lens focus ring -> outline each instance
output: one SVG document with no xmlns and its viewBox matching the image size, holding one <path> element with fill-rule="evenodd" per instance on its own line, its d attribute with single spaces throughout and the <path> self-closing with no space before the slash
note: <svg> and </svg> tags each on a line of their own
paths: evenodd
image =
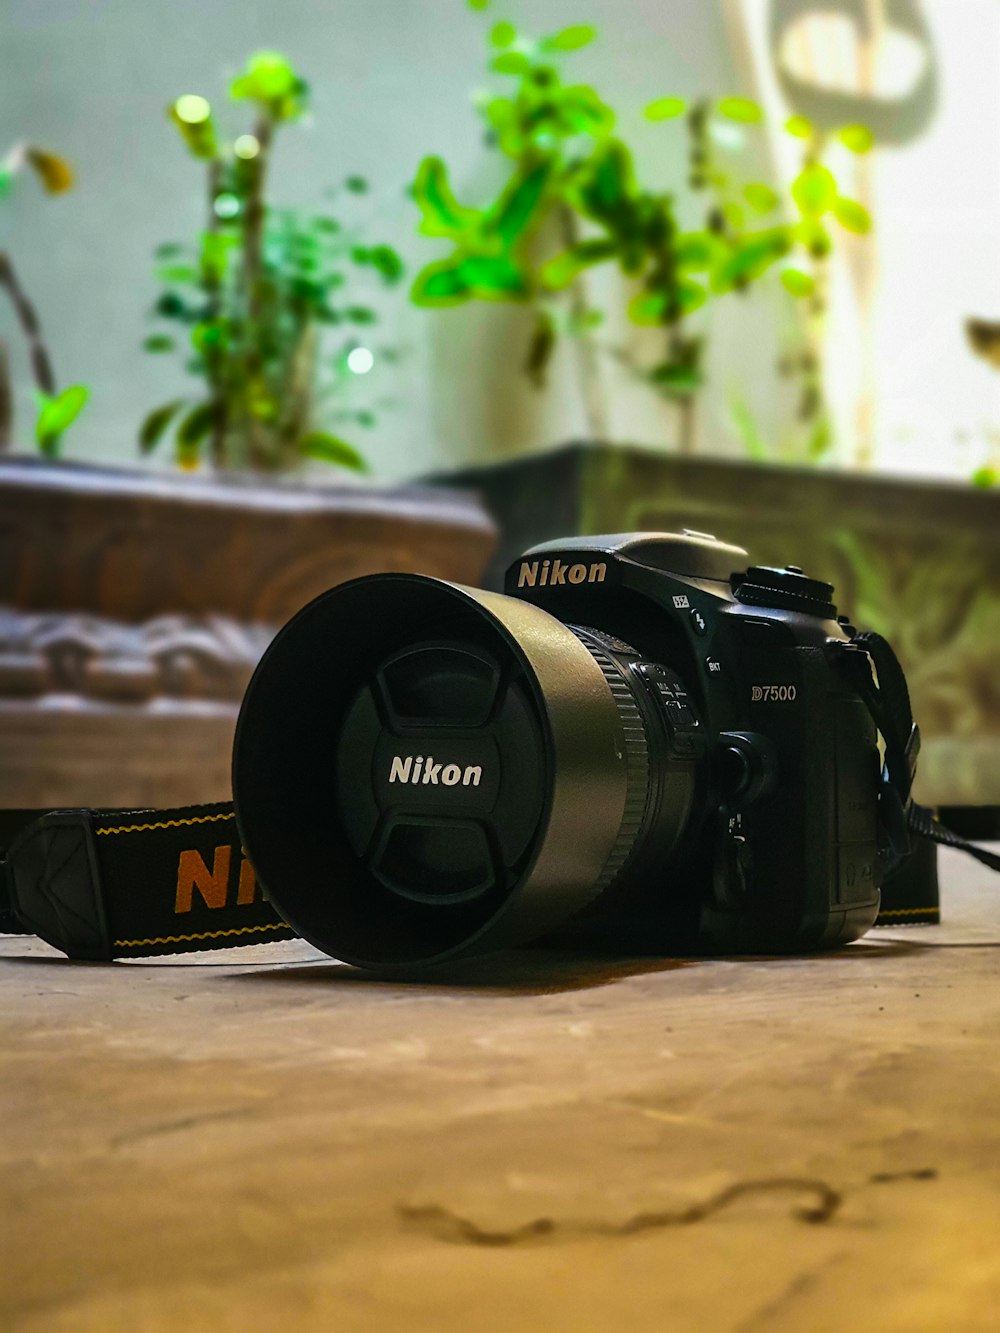
<svg viewBox="0 0 1000 1333">
<path fill-rule="evenodd" d="M 604 675 L 622 723 L 627 767 L 627 790 L 622 818 L 617 837 L 603 869 L 592 890 L 592 900 L 597 898 L 614 880 L 630 855 L 644 822 L 649 796 L 649 757 L 645 731 L 632 689 L 620 664 L 597 647 L 586 633 L 570 627 L 586 647 Z"/>
</svg>

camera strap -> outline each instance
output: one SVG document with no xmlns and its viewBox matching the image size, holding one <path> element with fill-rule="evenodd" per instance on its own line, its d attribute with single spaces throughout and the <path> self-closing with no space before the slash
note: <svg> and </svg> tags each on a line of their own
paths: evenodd
<svg viewBox="0 0 1000 1333">
<path fill-rule="evenodd" d="M 73 959 L 103 960 L 190 952 L 294 938 L 295 934 L 264 897 L 242 847 L 231 802 L 171 809 L 10 811 L 0 813 L 0 932 L 35 934 Z M 962 849 L 990 868 L 1000 872 L 1000 857 L 960 838 L 911 798 L 919 740 L 903 672 L 888 642 L 877 634 L 863 633 L 852 641 L 863 651 L 846 653 L 843 660 L 882 737 L 885 749 L 879 805 L 880 860 L 883 877 L 882 906 L 876 925 L 930 924 L 940 920 L 936 876 L 906 874 L 914 837 Z"/>
<path fill-rule="evenodd" d="M 876 925 L 934 924 L 941 920 L 937 881 L 934 873 L 908 874 L 906 863 L 915 850 L 912 837 L 962 850 L 992 870 L 1000 872 L 1000 856 L 963 839 L 939 821 L 932 810 L 913 801 L 911 792 L 920 746 L 919 728 L 914 722 L 906 677 L 891 645 L 881 635 L 869 631 L 856 634 L 852 642 L 864 651 L 844 656 L 854 686 L 865 703 L 885 746 L 879 801 L 879 847 L 882 877 L 881 907 Z"/>
<path fill-rule="evenodd" d="M 251 864 L 244 855 L 231 802 L 166 810 L 119 810 L 9 811 L 0 815 L 0 840 L 8 846 L 0 868 L 0 932 L 33 933 L 74 959 L 106 960 L 224 948 L 296 937 L 260 892 Z"/>
</svg>

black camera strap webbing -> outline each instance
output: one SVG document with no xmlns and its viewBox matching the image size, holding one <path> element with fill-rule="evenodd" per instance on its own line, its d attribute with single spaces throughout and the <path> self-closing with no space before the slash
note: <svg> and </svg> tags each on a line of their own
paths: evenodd
<svg viewBox="0 0 1000 1333">
<path fill-rule="evenodd" d="M 14 833 L 0 868 L 0 931 L 36 934 L 73 958 L 103 960 L 215 949 L 296 937 L 261 894 L 249 861 L 244 858 L 231 802 L 166 810 L 77 810 L 48 812 L 9 812 L 0 819 L 4 842 Z"/>
<path fill-rule="evenodd" d="M 35 934 L 75 959 L 105 960 L 216 949 L 296 937 L 264 897 L 242 848 L 231 802 L 166 810 L 0 811 L 0 932 Z M 845 655 L 845 664 L 885 743 L 883 781 L 879 799 L 880 848 L 883 874 L 882 907 L 876 925 L 931 924 L 940 919 L 936 877 L 906 875 L 905 863 L 912 849 L 912 835 L 963 850 L 990 868 L 1000 872 L 1000 857 L 963 839 L 939 823 L 931 811 L 914 803 L 910 793 L 919 745 L 919 730 L 914 726 L 905 678 L 890 645 L 877 634 L 865 633 L 853 640 L 863 651 Z"/>
<path fill-rule="evenodd" d="M 884 763 L 879 804 L 880 845 L 883 879 L 880 912 L 875 925 L 934 924 L 941 920 L 936 875 L 907 875 L 905 862 L 913 849 L 911 834 L 924 840 L 960 849 L 991 869 L 1000 872 L 1000 857 L 960 837 L 938 821 L 932 810 L 913 801 L 911 791 L 920 745 L 920 732 L 914 721 L 905 674 L 889 642 L 875 632 L 858 633 L 852 641 L 865 651 L 848 659 L 854 674 L 853 684 L 863 699 L 885 744 Z M 870 669 L 873 663 L 877 677 L 877 685 Z"/>
</svg>

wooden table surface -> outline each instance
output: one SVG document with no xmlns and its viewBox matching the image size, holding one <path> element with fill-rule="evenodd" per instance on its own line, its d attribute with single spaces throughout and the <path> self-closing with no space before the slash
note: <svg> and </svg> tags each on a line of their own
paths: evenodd
<svg viewBox="0 0 1000 1333">
<path fill-rule="evenodd" d="M 420 985 L 374 981 L 295 942 L 181 960 L 104 965 L 70 963 L 33 939 L 0 939 L 0 1155 L 0 1329 L 41 1330 L 418 1330 L 962 1330 L 1000 1327 L 1000 878 L 953 852 L 941 854 L 945 925 L 879 932 L 833 956 L 751 960 L 588 960 L 531 949 L 468 965 Z"/>
</svg>

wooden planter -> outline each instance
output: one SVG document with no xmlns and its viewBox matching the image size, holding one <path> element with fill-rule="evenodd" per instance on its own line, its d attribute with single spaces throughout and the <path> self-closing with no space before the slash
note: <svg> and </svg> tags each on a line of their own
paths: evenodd
<svg viewBox="0 0 1000 1333">
<path fill-rule="evenodd" d="M 838 607 L 862 626 L 879 630 L 893 643 L 905 666 L 924 740 L 917 794 L 925 803 L 949 805 L 1000 805 L 1000 494 L 960 485 L 666 456 L 638 448 L 573 444 L 548 453 L 451 475 L 448 482 L 476 489 L 502 529 L 502 541 L 487 574 L 488 586 L 499 587 L 505 567 L 529 544 L 571 533 L 695 528 L 747 547 L 755 564 L 797 564 L 835 585 Z"/>
<path fill-rule="evenodd" d="M 271 634 L 309 599 L 344 579 L 379 571 L 418 572 L 467 583 L 477 583 L 496 542 L 495 529 L 479 503 L 468 495 L 432 489 L 312 488 L 239 479 L 222 481 L 0 459 L 0 806 L 160 805 L 228 798 L 231 737 L 242 689 Z"/>
</svg>

